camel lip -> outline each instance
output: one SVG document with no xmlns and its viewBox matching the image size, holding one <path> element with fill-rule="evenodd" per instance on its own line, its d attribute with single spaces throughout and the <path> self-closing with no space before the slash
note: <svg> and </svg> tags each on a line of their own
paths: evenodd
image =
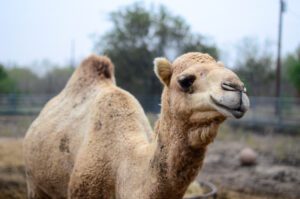
<svg viewBox="0 0 300 199">
<path fill-rule="evenodd" d="M 231 108 L 227 106 L 226 105 L 219 102 L 217 101 L 211 94 L 210 97 L 212 101 L 217 107 L 221 108 L 226 111 L 230 113 L 232 115 L 237 119 L 241 118 L 245 113 L 246 111 L 245 107 L 242 105 L 237 108 Z"/>
</svg>

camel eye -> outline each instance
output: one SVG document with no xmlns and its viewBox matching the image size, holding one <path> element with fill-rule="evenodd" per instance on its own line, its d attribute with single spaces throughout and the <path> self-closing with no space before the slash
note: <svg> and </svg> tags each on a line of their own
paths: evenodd
<svg viewBox="0 0 300 199">
<path fill-rule="evenodd" d="M 191 87 L 194 82 L 196 78 L 196 76 L 194 75 L 182 75 L 178 77 L 178 80 L 177 80 L 180 86 L 183 90 L 185 92 L 189 92 L 189 94 L 192 90 Z"/>
</svg>

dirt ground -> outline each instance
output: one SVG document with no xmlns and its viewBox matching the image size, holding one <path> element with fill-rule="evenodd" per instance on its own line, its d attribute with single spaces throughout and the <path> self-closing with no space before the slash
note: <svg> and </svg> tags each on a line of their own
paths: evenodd
<svg viewBox="0 0 300 199">
<path fill-rule="evenodd" d="M 256 166 L 249 167 L 241 166 L 236 155 L 244 146 L 240 143 L 217 141 L 210 147 L 206 157 L 204 166 L 199 177 L 202 180 L 207 180 L 214 183 L 219 188 L 218 199 L 265 199 L 269 198 L 292 199 L 300 198 L 300 172 L 299 167 L 296 167 L 284 165 L 278 165 L 274 164 L 262 156 L 260 157 Z M 22 139 L 8 138 L 0 138 L 0 199 L 13 198 L 26 198 L 26 188 L 23 161 L 22 160 Z"/>
<path fill-rule="evenodd" d="M 283 135 L 266 132 L 263 135 L 257 132 L 248 131 L 241 129 L 233 129 L 227 125 L 223 125 L 218 134 L 217 138 L 214 143 L 209 146 L 203 167 L 198 178 L 202 180 L 210 181 L 218 187 L 218 199 L 300 199 L 300 135 Z M 9 119 L 0 119 L 0 199 L 8 199 L 12 198 L 21 199 L 26 198 L 26 188 L 22 150 L 22 138 L 25 132 L 24 127 L 29 125 L 21 118 L 17 118 L 23 120 L 18 122 L 14 122 Z M 258 156 L 257 164 L 253 166 L 241 166 L 238 157 L 239 152 L 246 147 L 251 147 L 257 152 Z M 28 124 L 33 118 L 26 118 Z"/>
<path fill-rule="evenodd" d="M 236 198 L 250 198 L 254 196 L 264 198 L 292 199 L 300 199 L 300 134 L 295 134 L 291 135 L 285 134 L 275 133 L 270 130 L 266 130 L 263 132 L 256 132 L 252 130 L 238 129 L 233 128 L 226 124 L 222 126 L 214 143 L 209 146 L 203 167 L 198 178 L 207 180 L 217 185 L 219 192 L 222 196 L 218 197 L 223 199 Z M 246 146 L 254 149 L 258 155 L 257 164 L 253 166 L 241 166 L 239 159 L 239 154 Z M 233 196 L 240 193 L 245 194 L 237 197 Z M 235 190 L 235 194 L 230 192 Z"/>
<path fill-rule="evenodd" d="M 213 183 L 218 187 L 222 196 L 219 198 L 226 199 L 234 198 L 237 193 L 230 193 L 231 190 L 239 193 L 243 193 L 245 194 L 236 198 L 251 198 L 250 196 L 254 196 L 264 198 L 274 198 L 287 199 L 291 198 L 300 199 L 300 170 L 298 166 L 294 166 L 283 164 L 274 163 L 275 161 L 271 158 L 260 153 L 259 154 L 257 165 L 251 166 L 241 166 L 237 154 L 245 147 L 243 144 L 235 142 L 217 141 L 209 148 L 203 168 L 199 176 L 199 179 L 204 179 Z"/>
</svg>

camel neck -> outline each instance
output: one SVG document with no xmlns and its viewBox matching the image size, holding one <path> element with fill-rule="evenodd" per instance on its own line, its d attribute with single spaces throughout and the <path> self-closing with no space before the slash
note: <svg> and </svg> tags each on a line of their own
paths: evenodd
<svg viewBox="0 0 300 199">
<path fill-rule="evenodd" d="M 194 146 L 192 146 L 189 134 L 194 132 L 196 130 L 199 136 L 204 129 L 207 130 L 207 127 L 191 127 L 185 120 L 179 120 L 174 117 L 166 110 L 165 111 L 163 106 L 161 116 L 157 123 L 155 130 L 156 136 L 156 149 L 150 162 L 153 175 L 155 175 L 157 179 L 157 192 L 154 198 L 182 198 L 189 184 L 194 180 L 197 175 L 199 170 L 202 165 L 206 149 L 206 144 Z M 169 193 L 173 194 L 171 197 Z"/>
</svg>

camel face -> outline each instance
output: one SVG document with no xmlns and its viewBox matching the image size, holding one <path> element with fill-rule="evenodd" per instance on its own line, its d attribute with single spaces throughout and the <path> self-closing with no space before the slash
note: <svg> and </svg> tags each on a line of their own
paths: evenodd
<svg viewBox="0 0 300 199">
<path fill-rule="evenodd" d="M 157 63 L 157 68 L 161 67 L 164 69 L 156 69 L 156 72 L 161 80 L 164 84 L 169 95 L 170 106 L 174 110 L 178 111 L 178 114 L 185 112 L 189 112 L 192 116 L 193 120 L 203 120 L 212 119 L 220 117 L 228 117 L 241 118 L 249 108 L 249 100 L 246 94 L 246 89 L 243 83 L 234 72 L 224 67 L 222 63 L 216 62 L 213 58 L 206 54 L 196 53 L 190 53 L 182 55 L 171 64 L 168 62 L 170 67 L 168 71 L 167 68 L 166 60 L 159 62 L 164 63 L 160 67 Z"/>
<path fill-rule="evenodd" d="M 246 89 L 241 81 L 236 74 L 231 71 L 218 63 L 214 63 L 204 64 L 198 63 L 193 65 L 175 77 L 173 78 L 177 79 L 172 86 L 174 87 L 178 86 L 180 90 L 184 92 L 189 105 L 193 111 L 210 112 L 217 112 L 221 114 L 226 117 L 230 117 L 241 118 L 248 109 L 249 107 L 249 100 L 246 94 Z"/>
</svg>

